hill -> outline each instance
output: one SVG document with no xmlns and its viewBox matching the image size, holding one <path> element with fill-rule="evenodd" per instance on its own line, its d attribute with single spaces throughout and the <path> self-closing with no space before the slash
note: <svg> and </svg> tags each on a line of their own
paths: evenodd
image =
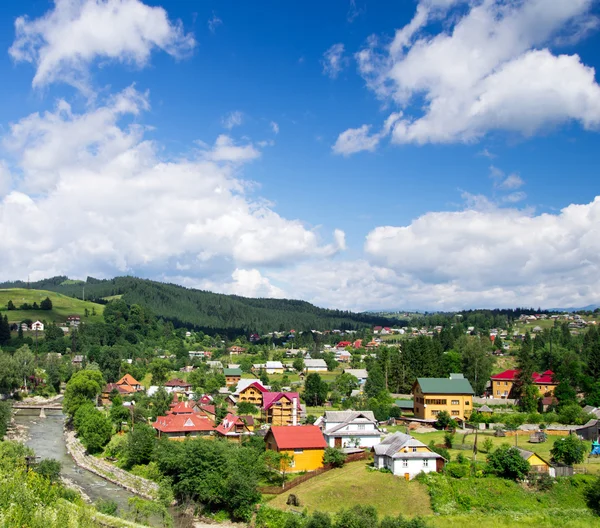
<svg viewBox="0 0 600 528">
<path fill-rule="evenodd" d="M 262 334 L 272 331 L 304 330 L 355 329 L 379 325 L 389 325 L 391 320 L 379 316 L 319 308 L 307 302 L 298 300 L 251 298 L 221 294 L 132 277 L 119 277 L 112 279 L 100 280 L 89 277 L 85 282 L 71 280 L 63 276 L 44 280 L 29 284 L 30 288 L 54 291 L 70 297 L 82 298 L 85 287 L 85 299 L 106 304 L 106 298 L 119 296 L 129 304 L 139 304 L 152 310 L 155 315 L 171 321 L 177 326 L 193 327 L 199 330 L 230 335 L 254 332 Z M 28 284 L 19 281 L 0 284 L 0 288 L 25 288 Z"/>
<path fill-rule="evenodd" d="M 19 322 L 26 319 L 50 321 L 63 324 L 69 315 L 79 315 L 83 320 L 91 322 L 102 322 L 103 305 L 70 297 L 53 291 L 38 289 L 14 288 L 0 289 L 0 314 L 8 316 L 9 322 Z M 52 310 L 7 310 L 8 301 L 11 300 L 17 308 L 23 304 L 31 305 L 35 302 L 39 305 L 47 296 L 52 302 Z M 85 317 L 86 308 L 89 316 Z"/>
</svg>

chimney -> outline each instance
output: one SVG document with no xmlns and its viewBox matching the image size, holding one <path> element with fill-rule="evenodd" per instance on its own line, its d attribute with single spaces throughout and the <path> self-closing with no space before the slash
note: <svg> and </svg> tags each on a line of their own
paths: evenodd
<svg viewBox="0 0 600 528">
<path fill-rule="evenodd" d="M 292 425 L 296 426 L 297 424 L 297 398 L 293 398 L 292 401 Z"/>
</svg>

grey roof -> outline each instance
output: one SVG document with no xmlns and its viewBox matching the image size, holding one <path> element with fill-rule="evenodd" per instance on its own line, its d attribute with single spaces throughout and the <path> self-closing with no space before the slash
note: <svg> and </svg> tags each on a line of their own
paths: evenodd
<svg viewBox="0 0 600 528">
<path fill-rule="evenodd" d="M 489 406 L 485 405 L 483 405 L 476 410 L 479 412 L 493 412 L 493 411 Z"/>
<path fill-rule="evenodd" d="M 427 447 L 425 444 L 409 435 L 398 432 L 387 437 L 378 445 L 374 447 L 375 454 L 381 456 L 388 456 L 394 458 L 444 458 L 440 455 L 431 451 L 418 453 L 408 452 L 400 452 L 402 448 L 415 447 Z"/>
<path fill-rule="evenodd" d="M 464 379 L 464 375 L 461 373 L 450 373 L 450 379 Z"/>
<path fill-rule="evenodd" d="M 324 436 L 329 436 L 333 435 L 338 436 L 361 437 L 371 436 L 376 437 L 381 437 L 382 433 L 379 429 L 377 429 L 370 431 L 365 430 L 363 431 L 355 431 L 357 430 L 349 431 L 338 431 L 338 429 L 344 425 L 339 426 L 328 430 L 323 431 Z"/>
<path fill-rule="evenodd" d="M 414 401 L 412 400 L 395 400 L 395 405 L 400 408 L 403 409 L 413 409 L 414 407 Z"/>
<path fill-rule="evenodd" d="M 583 408 L 583 412 L 585 413 L 594 415 L 596 418 L 600 418 L 600 409 L 598 408 L 587 405 Z"/>
<path fill-rule="evenodd" d="M 467 379 L 434 378 L 417 378 L 417 382 L 419 385 L 423 394 L 474 394 L 472 387 Z"/>
<path fill-rule="evenodd" d="M 304 359 L 304 364 L 306 368 L 313 368 L 318 367 L 323 368 L 327 368 L 327 365 L 324 359 Z"/>
<path fill-rule="evenodd" d="M 344 373 L 347 373 L 352 375 L 359 379 L 364 378 L 365 380 L 368 376 L 368 373 L 366 369 L 344 369 Z"/>
<path fill-rule="evenodd" d="M 352 421 L 356 418 L 361 417 L 365 418 L 369 421 L 376 422 L 373 411 L 356 411 L 348 410 L 346 411 L 325 411 L 324 416 L 326 422 L 348 422 Z"/>
</svg>

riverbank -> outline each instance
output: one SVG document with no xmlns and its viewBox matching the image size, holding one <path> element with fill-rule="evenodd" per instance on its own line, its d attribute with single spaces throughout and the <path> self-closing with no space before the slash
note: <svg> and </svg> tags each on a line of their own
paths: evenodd
<svg viewBox="0 0 600 528">
<path fill-rule="evenodd" d="M 148 500 L 155 500 L 158 496 L 159 486 L 154 482 L 134 475 L 115 466 L 104 460 L 88 455 L 84 447 L 78 439 L 73 431 L 65 429 L 64 434 L 64 438 L 67 451 L 73 459 L 76 465 L 128 491 Z"/>
</svg>

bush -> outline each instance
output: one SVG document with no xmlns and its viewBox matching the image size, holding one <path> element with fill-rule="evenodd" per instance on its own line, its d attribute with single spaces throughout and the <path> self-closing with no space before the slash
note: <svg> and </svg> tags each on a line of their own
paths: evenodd
<svg viewBox="0 0 600 528">
<path fill-rule="evenodd" d="M 104 500 L 100 499 L 96 504 L 96 509 L 101 513 L 112 516 L 116 516 L 118 509 L 118 505 L 116 501 L 110 500 Z"/>
<path fill-rule="evenodd" d="M 558 418 L 559 423 L 567 425 L 582 425 L 586 416 L 581 407 L 577 403 L 573 403 L 565 406 L 561 409 Z"/>
<path fill-rule="evenodd" d="M 486 453 L 490 453 L 492 451 L 494 444 L 491 438 L 486 438 L 482 444 L 482 450 L 486 452 Z"/>
<path fill-rule="evenodd" d="M 125 452 L 127 445 L 127 436 L 122 434 L 117 435 L 113 436 L 105 448 L 104 452 L 107 457 L 120 459 Z"/>
<path fill-rule="evenodd" d="M 437 420 L 435 424 L 435 426 L 439 429 L 444 429 L 450 425 L 451 419 L 450 414 L 446 411 L 441 411 L 437 416 Z"/>
<path fill-rule="evenodd" d="M 446 459 L 446 461 L 450 462 L 451 458 L 451 456 L 449 452 L 446 448 L 436 446 L 433 440 L 429 443 L 429 448 L 434 452 L 440 455 Z"/>
<path fill-rule="evenodd" d="M 47 478 L 52 482 L 56 482 L 60 479 L 61 463 L 54 459 L 44 459 L 39 462 L 39 464 L 35 467 L 35 471 L 39 474 Z"/>
<path fill-rule="evenodd" d="M 333 467 L 342 467 L 345 463 L 346 459 L 346 455 L 340 450 L 336 448 L 326 447 L 323 457 L 323 464 L 329 464 Z"/>
<path fill-rule="evenodd" d="M 444 434 L 444 443 L 446 448 L 450 449 L 453 447 L 454 439 L 454 435 L 452 432 L 448 431 Z"/>
<path fill-rule="evenodd" d="M 257 413 L 258 412 L 258 408 L 256 406 L 249 402 L 242 401 L 237 404 L 237 410 L 239 415 L 252 415 Z"/>
<path fill-rule="evenodd" d="M 553 461 L 564 464 L 571 465 L 583 462 L 586 452 L 586 447 L 584 442 L 575 435 L 569 435 L 569 436 L 556 440 L 553 447 L 550 452 Z"/>
<path fill-rule="evenodd" d="M 457 462 L 447 463 L 445 467 L 446 474 L 453 478 L 463 478 L 467 476 L 469 472 L 469 466 L 465 464 Z"/>
<path fill-rule="evenodd" d="M 596 515 L 600 515 L 600 475 L 595 481 L 585 492 L 585 496 L 586 502 L 589 508 L 593 510 Z"/>
<path fill-rule="evenodd" d="M 336 515 L 334 528 L 375 528 L 378 524 L 378 517 L 376 509 L 372 506 L 365 506 L 357 505 L 349 509 L 343 509 Z"/>
<path fill-rule="evenodd" d="M 487 456 L 488 470 L 500 477 L 516 480 L 525 478 L 530 470 L 530 464 L 520 456 L 519 450 L 506 444 L 503 445 Z"/>
</svg>

